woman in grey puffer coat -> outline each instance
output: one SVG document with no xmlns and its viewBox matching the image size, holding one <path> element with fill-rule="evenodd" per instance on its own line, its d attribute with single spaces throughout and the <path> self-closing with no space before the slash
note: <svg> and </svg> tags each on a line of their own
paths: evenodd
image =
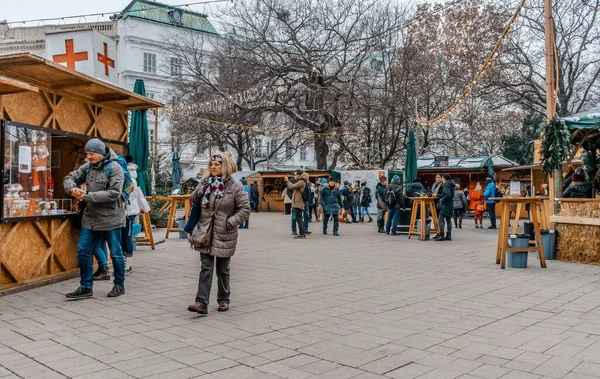
<svg viewBox="0 0 600 379">
<path fill-rule="evenodd" d="M 228 153 L 217 153 L 212 156 L 209 163 L 209 175 L 202 179 L 198 186 L 191 196 L 191 202 L 196 203 L 201 202 L 202 208 L 199 224 L 208 225 L 209 218 L 214 218 L 211 241 L 208 247 L 196 248 L 200 253 L 202 266 L 199 278 L 198 290 L 195 303 L 189 306 L 188 310 L 204 316 L 208 313 L 207 309 L 212 283 L 214 266 L 216 261 L 216 271 L 218 282 L 218 311 L 223 312 L 229 309 L 230 289 L 229 285 L 230 269 L 230 259 L 235 253 L 238 237 L 238 228 L 250 215 L 251 211 L 248 197 L 241 183 L 233 178 L 232 174 L 238 169 Z"/>
<path fill-rule="evenodd" d="M 468 208 L 469 204 L 465 195 L 463 191 L 460 190 L 460 185 L 456 184 L 456 189 L 454 195 L 453 203 L 454 209 L 454 223 L 456 228 L 462 229 L 462 222 L 465 212 Z"/>
</svg>

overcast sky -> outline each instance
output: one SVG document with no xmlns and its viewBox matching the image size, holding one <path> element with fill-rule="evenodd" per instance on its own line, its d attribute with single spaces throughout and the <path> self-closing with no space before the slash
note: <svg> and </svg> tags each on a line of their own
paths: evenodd
<svg viewBox="0 0 600 379">
<path fill-rule="evenodd" d="M 111 14 L 121 11 L 129 4 L 130 0 L 104 0 L 100 1 L 82 0 L 0 0 L 1 3 L 10 2 L 10 6 L 4 6 L 0 11 L 0 20 L 6 20 L 11 22 L 27 20 L 71 16 L 83 14 L 98 13 L 107 12 L 106 18 Z M 216 9 L 217 4 L 210 5 L 194 5 L 190 7 L 193 10 L 210 15 L 216 13 L 211 10 Z M 161 0 L 162 3 L 177 5 L 183 4 L 187 0 Z M 88 22 L 98 20 L 98 17 L 87 18 Z M 67 23 L 77 23 L 77 19 L 66 20 Z M 412 0 L 413 3 L 425 0 Z M 410 0 L 397 0 L 403 2 L 407 2 Z M 188 0 L 191 2 L 195 2 L 199 0 Z M 82 18 L 81 22 L 85 22 Z"/>
</svg>

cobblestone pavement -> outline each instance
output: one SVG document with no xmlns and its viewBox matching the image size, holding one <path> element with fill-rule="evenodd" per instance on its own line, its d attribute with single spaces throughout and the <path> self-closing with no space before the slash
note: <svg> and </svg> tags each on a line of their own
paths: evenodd
<svg viewBox="0 0 600 379">
<path fill-rule="evenodd" d="M 532 253 L 529 258 L 529 269 L 500 269 L 495 263 L 496 233 L 473 228 L 472 221 L 466 221 L 466 228 L 454 232 L 454 242 L 421 242 L 400 237 L 377 235 L 374 224 L 342 225 L 339 237 L 321 235 L 319 224 L 311 224 L 314 234 L 305 240 L 292 240 L 289 230 L 289 219 L 279 214 L 252 214 L 251 229 L 242 231 L 238 251 L 232 262 L 232 303 L 230 312 L 217 314 L 213 296 L 208 317 L 200 318 L 185 309 L 194 300 L 200 259 L 182 240 L 170 239 L 153 252 L 144 246 L 136 253 L 133 274 L 127 277 L 127 295 L 112 300 L 105 296 L 111 287 L 109 281 L 96 284 L 94 300 L 67 301 L 63 294 L 77 288 L 78 280 L 71 280 L 0 298 L 0 377 L 57 378 L 221 378 L 437 378 L 560 378 L 579 379 L 600 377 L 600 267 L 552 261 L 543 270 Z"/>
</svg>

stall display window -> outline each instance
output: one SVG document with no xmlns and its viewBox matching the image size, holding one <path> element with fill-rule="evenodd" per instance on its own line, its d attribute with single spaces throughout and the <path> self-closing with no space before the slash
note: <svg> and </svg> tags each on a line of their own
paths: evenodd
<svg viewBox="0 0 600 379">
<path fill-rule="evenodd" d="M 1 148 L 3 169 L 2 204 L 2 219 L 6 221 L 17 218 L 49 216 L 71 214 L 75 212 L 72 198 L 55 198 L 55 178 L 52 171 L 56 169 L 56 164 L 51 161 L 57 159 L 57 154 L 52 148 L 53 134 L 47 129 L 12 122 L 4 121 L 2 127 L 2 144 Z"/>
</svg>

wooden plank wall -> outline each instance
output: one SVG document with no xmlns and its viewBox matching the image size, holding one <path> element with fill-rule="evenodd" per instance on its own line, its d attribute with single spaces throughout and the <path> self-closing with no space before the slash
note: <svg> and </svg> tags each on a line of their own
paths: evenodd
<svg viewBox="0 0 600 379">
<path fill-rule="evenodd" d="M 67 218 L 53 220 L 27 221 L 0 224 L 0 290 L 62 276 L 78 270 L 76 245 L 78 238 L 78 232 Z M 4 119 L 91 136 L 127 142 L 127 111 L 106 108 L 99 104 L 84 103 L 78 100 L 64 97 L 52 91 L 42 91 L 38 93 L 25 92 L 0 96 L 0 110 Z M 76 155 L 70 153 L 70 149 L 66 146 L 72 138 L 59 138 L 52 150 L 61 149 L 61 167 L 53 174 L 58 198 L 62 190 L 62 177 L 73 169 Z M 120 154 L 124 153 L 121 145 L 109 144 L 114 148 L 118 148 Z"/>
</svg>

